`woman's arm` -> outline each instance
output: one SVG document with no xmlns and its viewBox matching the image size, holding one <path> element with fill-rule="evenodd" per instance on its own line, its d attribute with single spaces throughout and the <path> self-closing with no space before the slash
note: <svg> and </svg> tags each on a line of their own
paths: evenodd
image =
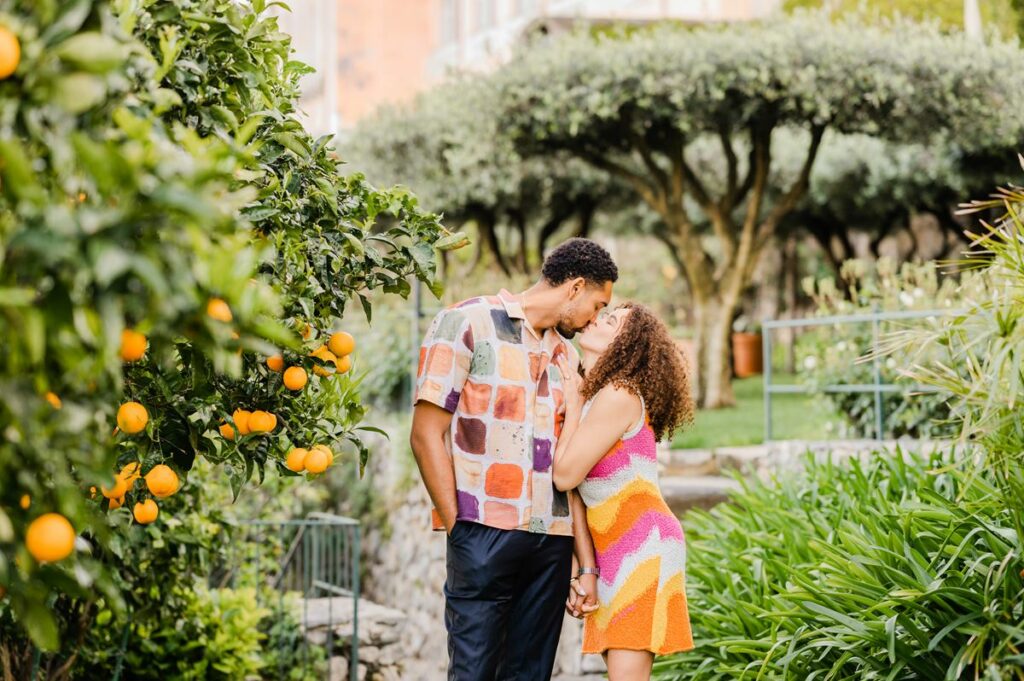
<svg viewBox="0 0 1024 681">
<path fill-rule="evenodd" d="M 585 428 L 581 428 L 578 415 L 567 412 L 563 431 L 557 442 L 553 467 L 553 481 L 557 490 L 566 491 L 576 488 L 602 457 L 612 449 L 622 436 L 641 417 L 642 409 L 639 397 L 624 389 L 606 385 L 596 396 L 585 420 Z M 581 430 L 585 431 L 585 435 L 580 434 Z"/>
</svg>

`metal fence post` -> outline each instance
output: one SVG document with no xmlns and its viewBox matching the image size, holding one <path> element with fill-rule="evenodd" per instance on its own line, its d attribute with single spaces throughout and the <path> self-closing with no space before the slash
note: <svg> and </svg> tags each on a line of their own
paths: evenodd
<svg viewBox="0 0 1024 681">
<path fill-rule="evenodd" d="M 872 351 L 875 409 L 876 440 L 880 441 L 884 439 L 884 420 L 882 394 L 881 365 L 878 353 L 880 341 L 880 310 L 876 304 L 872 310 Z"/>
<path fill-rule="evenodd" d="M 770 442 L 773 436 L 772 429 L 772 393 L 771 389 L 772 375 L 772 328 L 768 328 L 762 327 L 764 332 L 763 335 L 763 370 L 764 414 L 764 442 Z"/>
<path fill-rule="evenodd" d="M 359 620 L 358 616 L 360 593 L 360 576 L 359 572 L 360 566 L 359 556 L 361 551 L 361 528 L 358 524 L 353 529 L 353 560 L 351 560 L 352 587 L 353 599 L 353 627 L 350 662 L 350 679 L 355 681 L 358 677 Z"/>
</svg>

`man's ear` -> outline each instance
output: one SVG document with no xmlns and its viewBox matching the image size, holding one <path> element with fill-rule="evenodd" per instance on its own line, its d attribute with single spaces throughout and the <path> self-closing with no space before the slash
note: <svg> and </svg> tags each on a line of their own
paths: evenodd
<svg viewBox="0 0 1024 681">
<path fill-rule="evenodd" d="M 586 280 L 582 277 L 576 277 L 570 281 L 569 296 L 570 300 L 573 300 L 583 293 L 586 287 Z"/>
</svg>

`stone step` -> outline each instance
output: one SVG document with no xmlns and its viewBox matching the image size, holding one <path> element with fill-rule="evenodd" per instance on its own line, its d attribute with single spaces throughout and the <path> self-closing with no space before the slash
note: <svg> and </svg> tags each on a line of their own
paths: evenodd
<svg viewBox="0 0 1024 681">
<path fill-rule="evenodd" d="M 766 460 L 770 453 L 769 445 L 752 445 L 749 446 L 718 447 L 714 449 L 714 455 L 720 471 L 734 470 L 746 474 L 755 472 L 760 463 Z"/>
<path fill-rule="evenodd" d="M 660 460 L 662 464 L 661 471 L 661 476 L 697 476 L 716 475 L 720 473 L 719 464 L 712 450 L 704 449 L 679 449 L 666 451 Z"/>
<path fill-rule="evenodd" d="M 769 448 L 764 445 L 718 447 L 711 449 L 676 449 L 663 452 L 659 460 L 662 464 L 662 474 L 666 476 L 681 477 L 717 475 L 733 471 L 748 474 L 755 472 L 769 454 Z"/>
<path fill-rule="evenodd" d="M 692 508 L 697 507 L 706 509 L 727 500 L 729 492 L 740 488 L 736 480 L 720 476 L 709 476 L 664 476 L 659 479 L 662 494 L 670 508 L 678 515 Z"/>
</svg>

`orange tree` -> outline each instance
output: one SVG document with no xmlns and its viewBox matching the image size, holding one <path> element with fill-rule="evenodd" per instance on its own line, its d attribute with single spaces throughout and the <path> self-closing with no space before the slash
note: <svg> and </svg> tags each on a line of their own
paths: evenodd
<svg viewBox="0 0 1024 681">
<path fill-rule="evenodd" d="M 290 44 L 260 3 L 92 1 L 21 3 L 0 1 L 0 432 L 0 615 L 42 648 L 56 649 L 62 628 L 52 611 L 87 613 L 95 598 L 116 609 L 124 606 L 118 561 L 124 547 L 127 512 L 144 524 L 153 516 L 149 499 L 173 507 L 197 456 L 221 464 L 234 494 L 269 465 L 281 467 L 292 447 L 320 445 L 335 449 L 345 441 L 366 460 L 357 432 L 364 410 L 358 402 L 351 344 L 341 336 L 330 342 L 352 298 L 370 315 L 372 291 L 407 294 L 411 275 L 437 290 L 434 250 L 461 243 L 403 191 L 377 191 L 358 177 L 342 177 L 327 138 L 312 139 L 294 115 L 298 79 L 308 68 L 289 60 Z M 283 385 L 283 368 L 299 367 L 309 378 L 296 390 Z M 50 512 L 67 521 L 37 523 Z"/>
</svg>

